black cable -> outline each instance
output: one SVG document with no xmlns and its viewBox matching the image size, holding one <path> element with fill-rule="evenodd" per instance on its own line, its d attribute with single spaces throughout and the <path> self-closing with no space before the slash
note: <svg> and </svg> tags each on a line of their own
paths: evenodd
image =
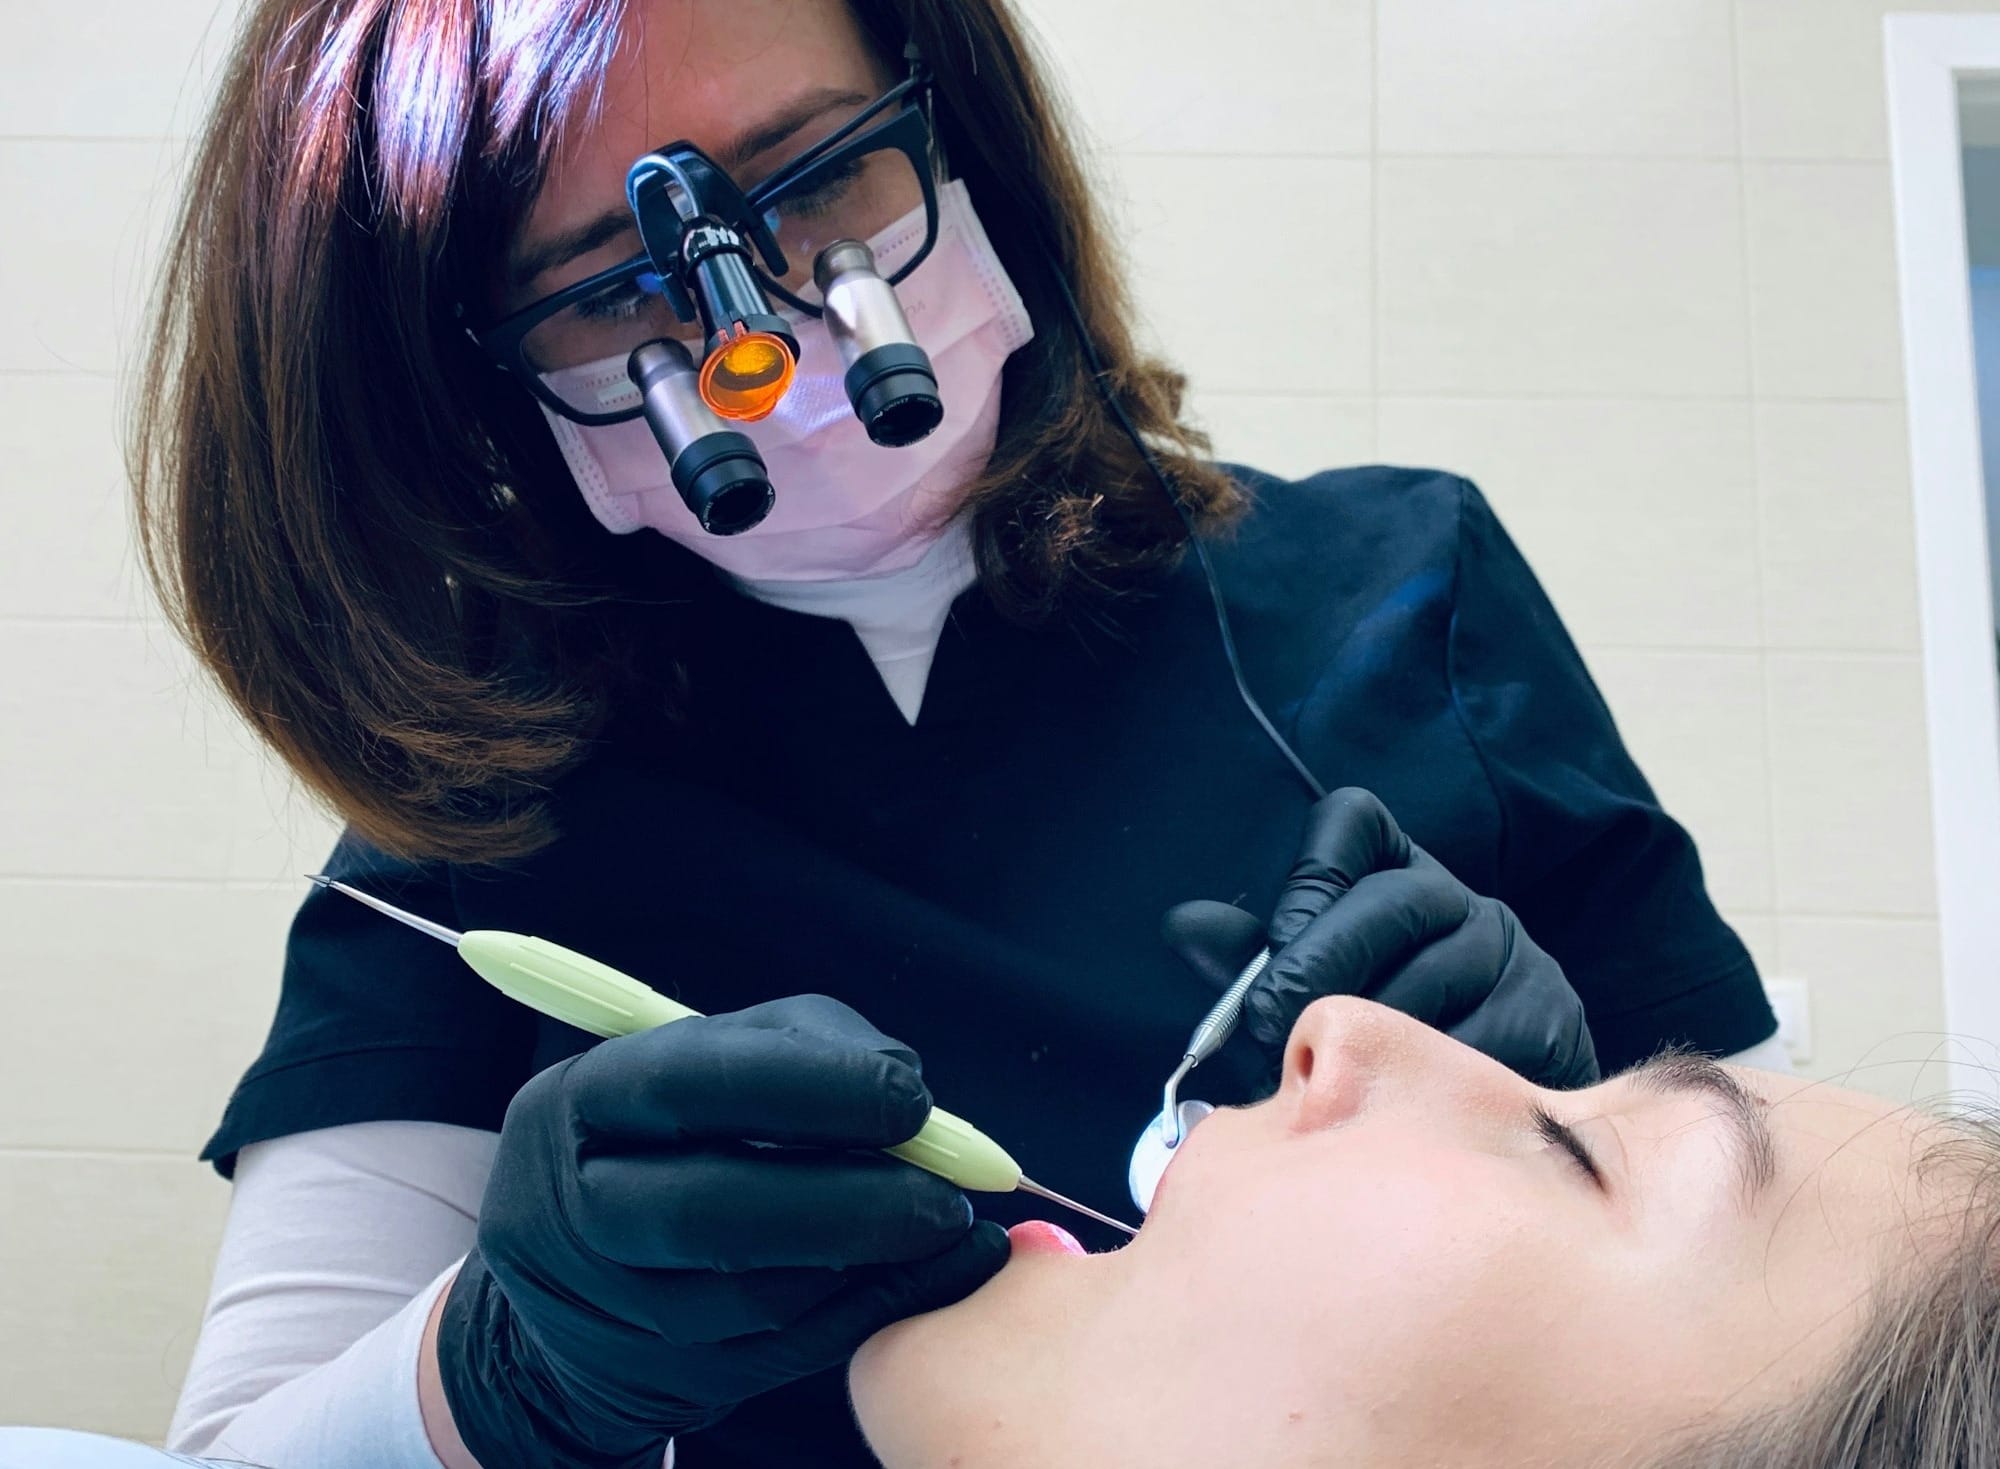
<svg viewBox="0 0 2000 1469">
<path fill-rule="evenodd" d="M 1249 688 L 1241 666 L 1219 584 L 1206 547 L 1197 535 L 1187 508 L 1176 498 L 1176 509 L 1187 526 L 1195 553 L 1199 561 L 1216 611 L 1218 630 L 1228 664 L 1241 699 L 1268 738 L 1301 779 L 1316 801 L 1328 795 L 1327 789 L 1275 727 Z M 1168 484 L 1149 450 L 1141 444 L 1141 449 L 1156 477 Z M 1122 421 L 1125 415 L 1112 399 L 1113 411 Z M 1127 430 L 1138 443 L 1138 436 L 1127 422 Z"/>
<path fill-rule="evenodd" d="M 1111 388 L 1107 372 L 1083 320 L 1081 310 L 1059 265 L 1050 257 L 1049 267 L 1070 315 L 1102 399 L 1138 451 L 1182 521 L 1204 577 L 1214 608 L 1222 647 L 1237 690 L 1247 710 L 1316 799 L 1324 798 L 1328 791 L 1278 731 L 1248 686 L 1240 661 L 1221 588 L 1210 557 L 1187 505 Z"/>
</svg>

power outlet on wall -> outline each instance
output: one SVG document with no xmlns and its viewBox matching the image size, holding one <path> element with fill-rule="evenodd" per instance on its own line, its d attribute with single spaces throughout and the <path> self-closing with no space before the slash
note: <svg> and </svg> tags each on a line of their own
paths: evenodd
<svg viewBox="0 0 2000 1469">
<path fill-rule="evenodd" d="M 1778 1038 L 1791 1061 L 1797 1066 L 1810 1062 L 1812 1052 L 1810 994 L 1807 982 L 1800 979 L 1779 978 L 1766 982 L 1767 995 L 1778 1020 Z"/>
</svg>

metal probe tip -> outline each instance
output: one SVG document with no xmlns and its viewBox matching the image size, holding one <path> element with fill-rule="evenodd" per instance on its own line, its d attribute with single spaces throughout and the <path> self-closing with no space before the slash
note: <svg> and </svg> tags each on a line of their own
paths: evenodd
<svg viewBox="0 0 2000 1469">
<path fill-rule="evenodd" d="M 1134 1237 L 1138 1233 L 1137 1229 L 1046 1188 L 1023 1176 L 1017 1186 L 1019 1190 L 1027 1192 L 1076 1212 L 1095 1221 Z"/>
<path fill-rule="evenodd" d="M 389 917 L 431 937 L 456 947 L 463 936 L 457 931 L 409 912 L 372 895 L 323 874 L 307 874 L 307 879 L 322 887 L 337 891 Z"/>
</svg>

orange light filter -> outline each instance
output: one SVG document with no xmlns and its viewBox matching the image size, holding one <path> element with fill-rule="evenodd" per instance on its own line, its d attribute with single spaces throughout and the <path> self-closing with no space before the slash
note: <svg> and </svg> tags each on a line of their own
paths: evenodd
<svg viewBox="0 0 2000 1469">
<path fill-rule="evenodd" d="M 722 418 L 739 421 L 756 421 L 768 416 L 788 392 L 796 372 L 796 362 L 784 341 L 769 333 L 744 333 L 709 355 L 701 368 L 699 383 L 702 399 Z"/>
</svg>

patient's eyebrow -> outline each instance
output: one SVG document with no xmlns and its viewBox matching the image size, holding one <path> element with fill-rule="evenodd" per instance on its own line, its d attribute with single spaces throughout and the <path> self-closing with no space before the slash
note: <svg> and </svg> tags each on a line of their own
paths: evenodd
<svg viewBox="0 0 2000 1469">
<path fill-rule="evenodd" d="M 1774 1181 L 1777 1171 L 1777 1146 L 1767 1120 L 1769 1104 L 1751 1091 L 1728 1069 L 1708 1057 L 1681 1052 L 1667 1052 L 1650 1059 L 1628 1074 L 1633 1086 L 1662 1095 L 1697 1093 L 1718 1103 L 1734 1134 L 1740 1183 L 1740 1201 L 1745 1209 L 1752 1207 L 1760 1193 Z"/>
</svg>

